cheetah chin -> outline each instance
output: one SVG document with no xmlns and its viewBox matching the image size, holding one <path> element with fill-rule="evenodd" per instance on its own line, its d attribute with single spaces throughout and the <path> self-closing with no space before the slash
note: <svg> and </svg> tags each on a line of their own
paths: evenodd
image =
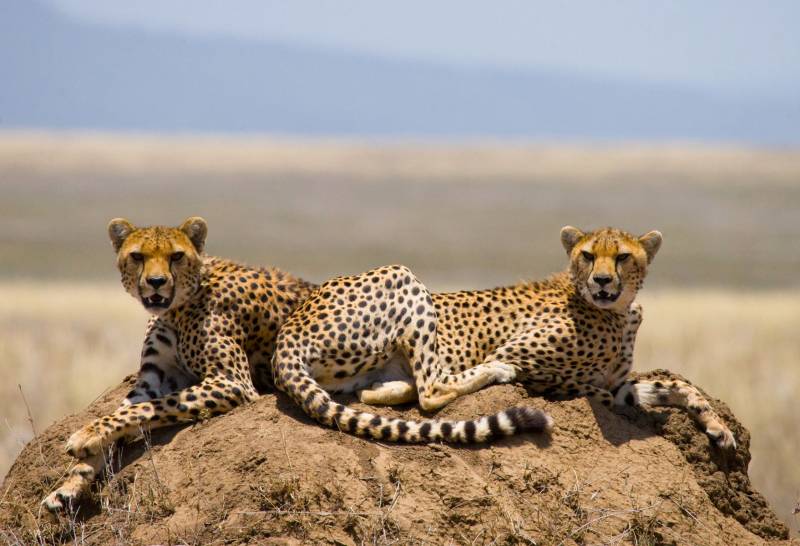
<svg viewBox="0 0 800 546">
<path fill-rule="evenodd" d="M 146 309 L 168 309 L 172 302 L 172 298 L 159 295 L 160 294 L 155 294 L 146 297 L 144 296 L 141 297 L 141 301 Z"/>
<path fill-rule="evenodd" d="M 618 292 L 613 294 L 601 289 L 600 291 L 592 295 L 593 301 L 601 305 L 606 304 L 610 304 L 616 302 L 620 295 L 620 292 Z"/>
</svg>

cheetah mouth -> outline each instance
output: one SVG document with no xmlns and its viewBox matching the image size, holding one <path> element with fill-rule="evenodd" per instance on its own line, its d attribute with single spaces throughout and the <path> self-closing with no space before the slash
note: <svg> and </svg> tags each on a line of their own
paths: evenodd
<svg viewBox="0 0 800 546">
<path fill-rule="evenodd" d="M 614 294 L 612 294 L 604 290 L 602 290 L 592 295 L 593 300 L 598 303 L 611 303 L 615 302 L 618 298 L 620 294 L 619 292 Z"/>
<path fill-rule="evenodd" d="M 142 301 L 145 308 L 150 309 L 164 309 L 168 308 L 171 303 L 171 298 L 165 297 L 158 294 L 154 294 L 146 297 L 142 297 Z"/>
</svg>

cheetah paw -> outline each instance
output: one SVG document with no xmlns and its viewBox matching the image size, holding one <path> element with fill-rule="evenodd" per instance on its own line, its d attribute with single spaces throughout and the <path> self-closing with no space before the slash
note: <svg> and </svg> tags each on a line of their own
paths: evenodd
<svg viewBox="0 0 800 546">
<path fill-rule="evenodd" d="M 82 459 L 101 453 L 106 444 L 106 440 L 104 436 L 98 433 L 97 429 L 94 425 L 90 424 L 73 433 L 68 440 L 66 446 L 66 452 L 75 458 Z"/>
<path fill-rule="evenodd" d="M 41 504 L 49 511 L 53 513 L 72 511 L 76 505 L 78 500 L 79 492 L 72 488 L 62 486 L 45 497 Z"/>
<path fill-rule="evenodd" d="M 724 424 L 711 424 L 706 431 L 707 435 L 715 442 L 717 446 L 723 449 L 736 449 L 737 445 L 733 434 Z"/>
</svg>

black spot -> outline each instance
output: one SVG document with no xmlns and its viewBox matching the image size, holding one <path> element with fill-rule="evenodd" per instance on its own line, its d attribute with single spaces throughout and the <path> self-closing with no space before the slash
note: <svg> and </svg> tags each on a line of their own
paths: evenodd
<svg viewBox="0 0 800 546">
<path fill-rule="evenodd" d="M 467 442 L 471 443 L 475 441 L 476 427 L 475 422 L 470 420 L 465 423 L 464 429 L 466 434 L 466 438 Z"/>
<path fill-rule="evenodd" d="M 496 438 L 502 436 L 503 432 L 499 424 L 499 420 L 497 415 L 493 415 L 488 418 L 488 422 L 491 432 L 491 438 Z"/>
<path fill-rule="evenodd" d="M 406 422 L 402 421 L 401 420 L 398 424 L 398 430 L 400 440 L 405 438 L 409 428 Z"/>
<path fill-rule="evenodd" d="M 422 440 L 429 440 L 430 438 L 431 424 L 428 422 L 424 422 L 421 426 L 419 430 L 419 433 Z M 419 289 L 414 289 L 417 290 Z"/>
<path fill-rule="evenodd" d="M 446 422 L 441 424 L 441 431 L 444 438 L 450 438 L 452 434 L 452 426 L 450 423 Z"/>
</svg>

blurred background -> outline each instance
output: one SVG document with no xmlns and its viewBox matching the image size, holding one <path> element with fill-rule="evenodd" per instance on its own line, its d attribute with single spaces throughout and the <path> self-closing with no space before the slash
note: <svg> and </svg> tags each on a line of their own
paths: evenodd
<svg viewBox="0 0 800 546">
<path fill-rule="evenodd" d="M 558 230 L 566 223 L 590 229 L 610 224 L 636 232 L 660 229 L 666 238 L 641 297 L 647 313 L 637 342 L 636 370 L 665 367 L 683 374 L 729 404 L 753 434 L 751 476 L 782 517 L 797 530 L 792 511 L 800 496 L 797 394 L 800 390 L 800 278 L 797 273 L 800 225 L 800 5 L 795 2 L 570 2 L 376 1 L 154 0 L 120 3 L 97 0 L 0 0 L 0 373 L 0 475 L 4 474 L 24 443 L 55 420 L 84 406 L 136 368 L 146 313 L 120 288 L 105 224 L 120 215 L 140 224 L 176 224 L 189 215 L 203 215 L 209 222 L 208 252 L 256 264 L 271 264 L 315 281 L 388 263 L 406 263 L 434 290 L 481 288 L 543 276 L 565 266 Z"/>
</svg>

